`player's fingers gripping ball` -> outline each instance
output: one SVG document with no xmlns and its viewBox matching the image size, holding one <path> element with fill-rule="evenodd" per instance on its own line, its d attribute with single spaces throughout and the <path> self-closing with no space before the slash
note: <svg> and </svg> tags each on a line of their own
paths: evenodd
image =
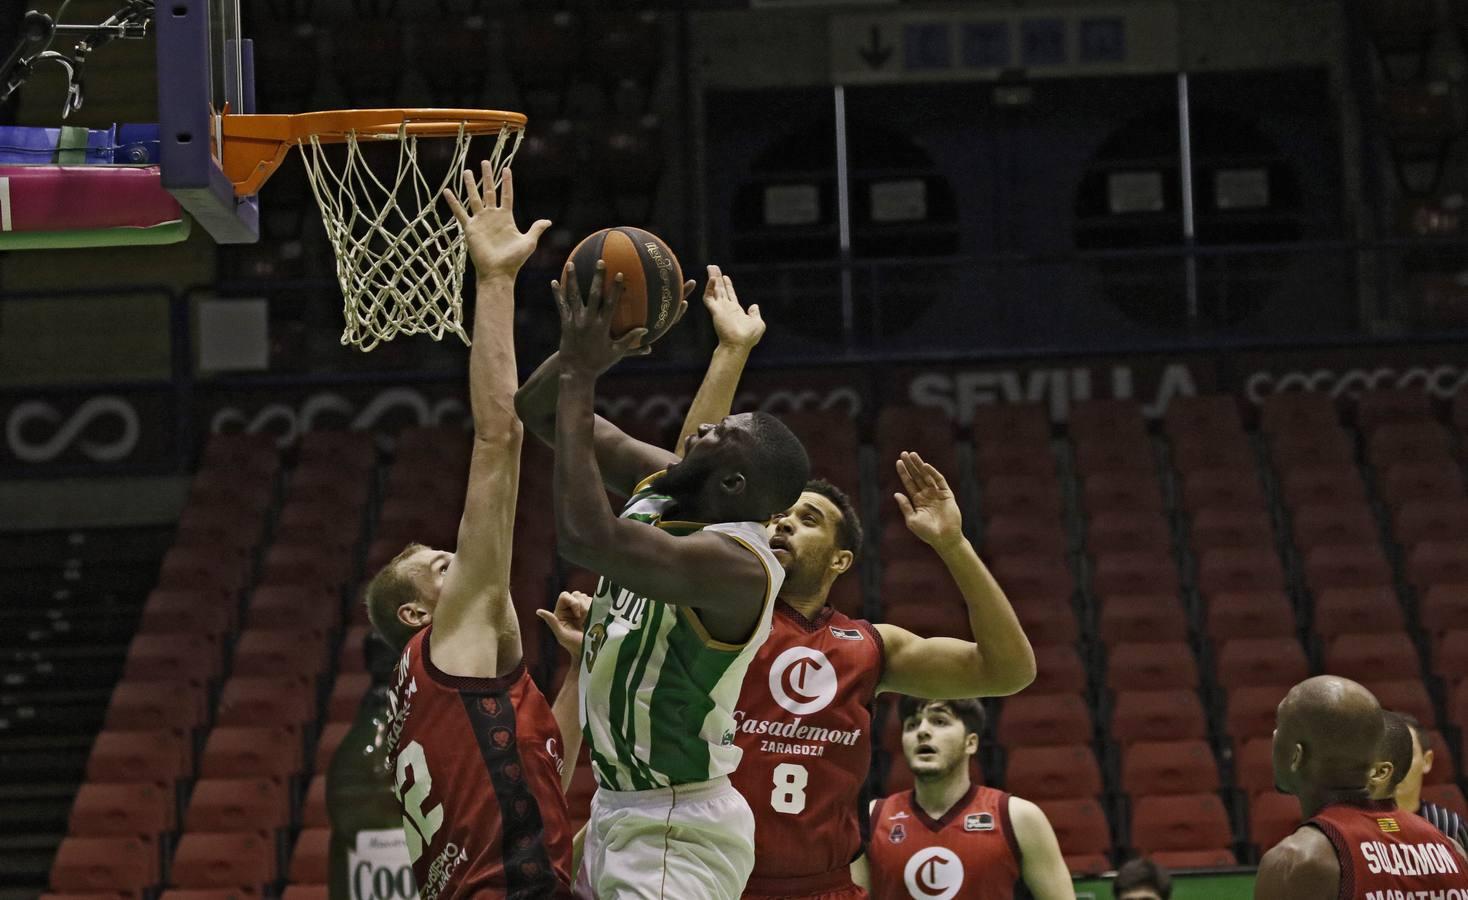
<svg viewBox="0 0 1468 900">
<path fill-rule="evenodd" d="M 611 337 L 619 338 L 638 328 L 648 329 L 640 345 L 646 346 L 663 336 L 678 319 L 684 288 L 681 266 L 666 242 L 647 231 L 627 226 L 600 230 L 584 239 L 572 250 L 567 262 L 573 269 L 563 268 L 562 281 L 573 295 L 588 297 L 598 260 L 604 261 L 608 288 L 616 274 L 621 273 L 624 280 L 620 297 L 611 322 Z"/>
</svg>

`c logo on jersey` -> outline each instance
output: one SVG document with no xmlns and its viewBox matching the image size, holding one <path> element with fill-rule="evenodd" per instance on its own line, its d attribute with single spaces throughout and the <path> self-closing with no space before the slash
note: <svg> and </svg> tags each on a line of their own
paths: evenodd
<svg viewBox="0 0 1468 900">
<path fill-rule="evenodd" d="M 904 881 L 911 897 L 915 900 L 950 900 L 962 889 L 964 874 L 962 863 L 954 852 L 944 847 L 931 847 L 914 854 L 909 860 L 904 871 Z"/>
<path fill-rule="evenodd" d="M 770 667 L 769 684 L 772 696 L 781 707 L 795 715 L 807 715 L 826 708 L 834 698 L 838 687 L 838 679 L 834 667 L 822 652 L 804 647 L 792 647 L 779 655 Z"/>
</svg>

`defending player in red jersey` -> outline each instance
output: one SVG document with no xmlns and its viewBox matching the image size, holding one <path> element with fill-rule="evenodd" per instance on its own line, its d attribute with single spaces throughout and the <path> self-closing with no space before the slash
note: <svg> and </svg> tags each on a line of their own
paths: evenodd
<svg viewBox="0 0 1468 900">
<path fill-rule="evenodd" d="M 770 635 L 749 668 L 736 714 L 739 725 L 735 738 L 744 755 L 732 778 L 756 817 L 756 864 L 745 897 L 830 898 L 862 897 L 865 893 L 851 881 L 849 865 L 861 852 L 858 798 L 870 767 L 871 707 L 877 692 L 889 691 L 943 698 L 1007 695 L 1028 686 L 1036 674 L 1033 652 L 1006 597 L 963 534 L 960 510 L 943 476 L 913 453 L 896 462 L 906 493 L 897 497 L 908 527 L 938 553 L 965 597 L 975 641 L 921 637 L 899 627 L 850 619 L 826 603 L 833 582 L 853 567 L 861 541 L 861 524 L 845 493 L 824 482 L 811 482 L 795 506 L 772 521 L 771 546 L 786 572 Z M 685 435 L 729 412 L 743 364 L 765 329 L 756 306 L 744 313 L 729 278 L 712 267 L 704 301 L 712 316 L 720 344 L 685 423 Z"/>
<path fill-rule="evenodd" d="M 1385 727 L 1380 706 L 1372 693 L 1353 681 L 1333 676 L 1318 676 L 1295 685 L 1278 708 L 1274 741 L 1273 767 L 1278 788 L 1299 798 L 1305 823 L 1263 856 L 1254 894 L 1258 900 L 1408 900 L 1415 898 L 1468 899 L 1468 865 L 1449 839 L 1421 817 L 1399 810 L 1393 801 L 1371 801 L 1367 785 L 1379 765 Z"/>
<path fill-rule="evenodd" d="M 513 342 L 513 293 L 516 274 L 549 223 L 541 220 L 522 235 L 513 221 L 513 176 L 506 168 L 498 202 L 486 162 L 482 197 L 468 171 L 469 212 L 448 195 L 478 272 L 477 302 L 470 365 L 470 402 L 476 433 L 456 553 L 410 545 L 374 578 L 367 591 L 368 612 L 376 629 L 404 652 L 390 699 L 397 785 L 409 854 L 422 900 L 468 897 L 537 898 L 569 895 L 572 846 L 563 787 L 579 750 L 575 676 L 569 678 L 554 712 L 525 672 L 518 621 L 508 593 L 522 432 L 512 401 L 518 383 Z M 579 656 L 581 626 L 590 599 L 563 593 L 554 615 L 541 611 L 563 645 Z"/>
<path fill-rule="evenodd" d="M 1011 900 L 1020 896 L 1038 900 L 1075 900 L 1072 882 L 1052 828 L 1042 811 L 1029 801 L 971 782 L 970 770 L 985 723 L 984 709 L 978 700 L 927 701 L 904 696 L 899 707 L 903 723 L 902 750 L 914 777 L 914 790 L 875 801 L 872 810 L 872 833 L 866 856 L 871 897 L 875 900 L 926 898 L 933 900 Z"/>
</svg>

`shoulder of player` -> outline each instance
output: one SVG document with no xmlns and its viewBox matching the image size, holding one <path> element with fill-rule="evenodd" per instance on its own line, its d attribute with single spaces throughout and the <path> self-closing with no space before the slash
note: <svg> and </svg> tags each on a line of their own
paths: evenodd
<svg viewBox="0 0 1468 900">
<path fill-rule="evenodd" d="M 1337 883 L 1340 876 L 1340 864 L 1330 839 L 1316 827 L 1302 826 L 1281 841 L 1264 855 L 1260 862 L 1259 873 L 1261 879 L 1267 879 L 1276 884 L 1287 886 L 1298 892 L 1320 885 Z"/>
</svg>

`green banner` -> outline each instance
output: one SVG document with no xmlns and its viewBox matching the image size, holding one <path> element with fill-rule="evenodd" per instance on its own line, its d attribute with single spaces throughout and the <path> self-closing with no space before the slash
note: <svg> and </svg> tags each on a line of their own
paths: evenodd
<svg viewBox="0 0 1468 900">
<path fill-rule="evenodd" d="M 1173 873 L 1172 900 L 1250 900 L 1253 896 L 1255 873 L 1251 870 L 1246 872 L 1197 874 Z M 1112 900 L 1111 879 L 1098 878 L 1077 880 L 1075 886 L 1077 900 Z"/>
</svg>

